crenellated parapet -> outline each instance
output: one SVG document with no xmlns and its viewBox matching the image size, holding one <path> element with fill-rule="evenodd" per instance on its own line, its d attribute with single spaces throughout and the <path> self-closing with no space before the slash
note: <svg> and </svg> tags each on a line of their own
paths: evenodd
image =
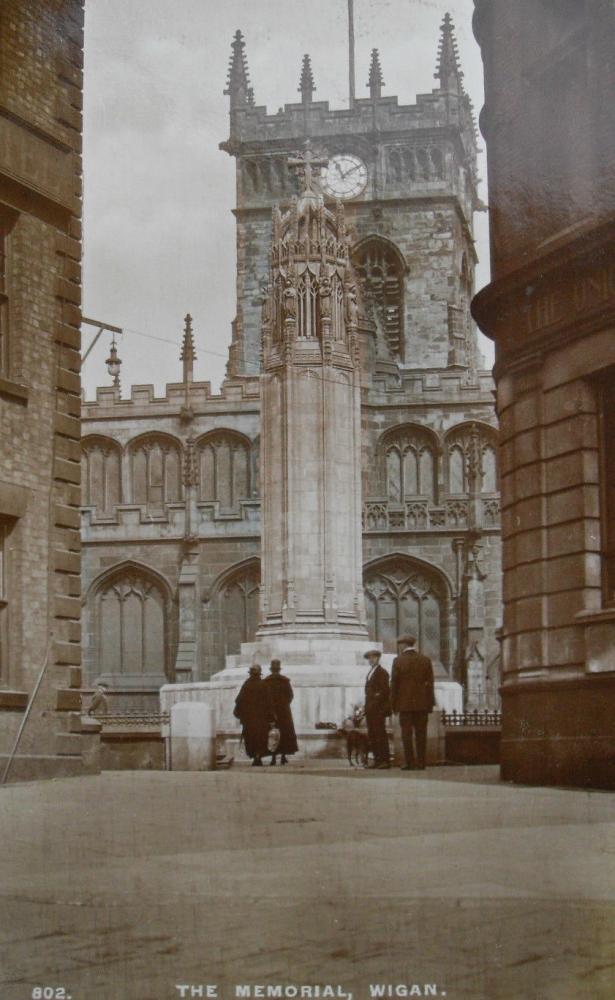
<svg viewBox="0 0 615 1000">
<path fill-rule="evenodd" d="M 120 390 L 112 386 L 97 387 L 95 400 L 82 400 L 81 416 L 83 421 L 105 418 L 125 418 L 147 416 L 166 416 L 179 415 L 185 403 L 186 395 L 185 383 L 170 383 L 165 386 L 165 394 L 158 397 L 152 384 L 130 386 L 130 397 L 122 397 Z M 258 401 L 260 391 L 258 377 L 225 381 L 219 393 L 212 392 L 211 382 L 190 382 L 190 402 L 196 413 L 212 413 L 227 409 L 229 405 L 253 404 Z"/>
</svg>

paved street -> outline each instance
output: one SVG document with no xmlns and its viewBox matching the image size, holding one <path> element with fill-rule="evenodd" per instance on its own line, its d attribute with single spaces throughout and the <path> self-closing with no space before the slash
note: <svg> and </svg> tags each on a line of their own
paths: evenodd
<svg viewBox="0 0 615 1000">
<path fill-rule="evenodd" d="M 95 777 L 5 787 L 0 793 L 1 1000 L 27 1000 L 37 987 L 61 987 L 74 1000 L 164 1000 L 182 995 L 176 986 L 218 984 L 218 997 L 232 1000 L 236 985 L 331 986 L 368 999 L 370 984 L 404 985 L 409 996 L 431 995 L 426 985 L 451 1000 L 600 1000 L 615 997 L 615 797 L 611 794 L 509 787 L 498 784 L 496 769 L 437 768 L 422 774 L 351 772 L 346 768 L 254 769 L 238 767 L 219 773 L 114 772 Z"/>
</svg>

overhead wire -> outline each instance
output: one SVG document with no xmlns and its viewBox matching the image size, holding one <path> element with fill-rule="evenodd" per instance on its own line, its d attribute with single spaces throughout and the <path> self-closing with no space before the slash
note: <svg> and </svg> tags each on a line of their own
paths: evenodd
<svg viewBox="0 0 615 1000">
<path fill-rule="evenodd" d="M 133 328 L 124 326 L 122 328 L 123 334 L 128 333 L 155 341 L 168 344 L 180 349 L 181 347 L 181 341 L 171 339 L 158 336 Z M 336 380 L 319 375 L 310 368 L 306 367 L 304 374 L 308 377 L 340 386 L 344 384 Z M 197 342 L 197 351 L 203 354 L 220 358 L 224 360 L 228 360 L 228 352 L 219 352 L 204 347 Z M 253 371 L 244 371 L 238 374 L 248 377 L 251 377 L 263 374 L 262 366 L 252 363 Z M 251 362 L 243 362 L 241 366 L 245 369 L 251 366 Z"/>
</svg>

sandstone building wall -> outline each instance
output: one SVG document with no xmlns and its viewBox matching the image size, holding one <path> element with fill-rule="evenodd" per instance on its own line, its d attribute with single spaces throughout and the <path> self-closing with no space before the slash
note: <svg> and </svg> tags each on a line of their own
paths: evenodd
<svg viewBox="0 0 615 1000">
<path fill-rule="evenodd" d="M 29 717 L 7 780 L 78 773 L 93 766 L 92 751 L 80 730 L 80 431 L 81 161 L 81 122 L 83 55 L 83 12 L 81 0 L 7 0 L 0 8 L 0 372 L 0 760 L 2 775 L 29 702 Z"/>
<path fill-rule="evenodd" d="M 614 85 L 615 11 L 606 3 L 476 2 L 475 31 L 484 55 L 486 96 L 480 122 L 488 147 L 492 229 L 491 240 L 493 282 L 474 299 L 474 315 L 496 345 L 497 406 L 501 425 L 501 476 L 504 588 L 502 777 L 522 782 L 612 786 L 615 782 L 613 730 L 615 649 L 614 564 L 615 512 L 612 432 L 615 409 L 615 272 L 613 264 L 615 206 L 612 177 L 615 142 L 615 118 L 612 102 L 604 99 Z M 524 99 L 531 81 L 531 103 Z"/>
</svg>

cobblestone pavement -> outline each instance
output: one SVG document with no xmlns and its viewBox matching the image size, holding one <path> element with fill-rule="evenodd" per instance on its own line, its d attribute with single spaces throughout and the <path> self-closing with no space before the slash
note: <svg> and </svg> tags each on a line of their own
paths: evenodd
<svg viewBox="0 0 615 1000">
<path fill-rule="evenodd" d="M 437 768 L 422 774 L 310 767 L 236 769 L 213 773 L 110 772 L 94 777 L 9 786 L 0 792 L 0 997 L 4 1000 L 51 997 L 90 1000 L 156 1000 L 200 994 L 199 986 L 216 985 L 218 998 L 233 1000 L 237 986 L 282 986 L 281 997 L 293 997 L 293 987 L 330 986 L 359 1000 L 370 999 L 370 986 L 385 986 L 384 996 L 447 996 L 448 1000 L 611 1000 L 615 995 L 615 796 L 608 793 L 513 787 L 498 783 L 494 768 Z"/>
</svg>

